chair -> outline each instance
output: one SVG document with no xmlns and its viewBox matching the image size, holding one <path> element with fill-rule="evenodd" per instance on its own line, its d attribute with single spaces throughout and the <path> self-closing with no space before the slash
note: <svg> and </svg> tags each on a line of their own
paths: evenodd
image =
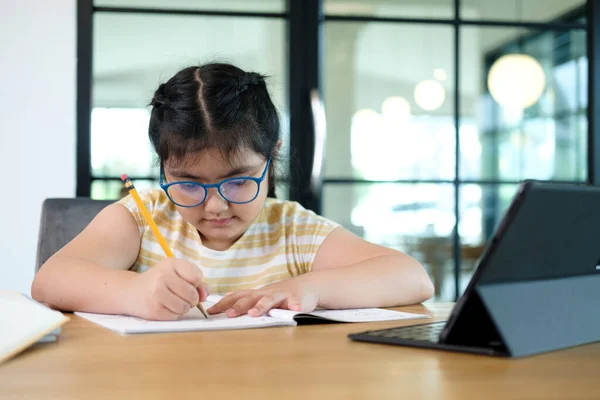
<svg viewBox="0 0 600 400">
<path fill-rule="evenodd" d="M 81 232 L 102 209 L 114 201 L 104 200 L 94 200 L 87 198 L 53 198 L 45 200 L 42 206 L 35 271 L 37 272 L 47 259 L 59 250 Z"/>
</svg>

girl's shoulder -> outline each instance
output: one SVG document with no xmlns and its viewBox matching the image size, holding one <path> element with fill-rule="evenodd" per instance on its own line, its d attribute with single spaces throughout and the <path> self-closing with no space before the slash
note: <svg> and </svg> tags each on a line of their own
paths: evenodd
<svg viewBox="0 0 600 400">
<path fill-rule="evenodd" d="M 160 218 L 163 220 L 177 220 L 180 218 L 174 205 L 168 198 L 162 189 L 147 189 L 139 191 L 139 195 L 142 202 L 148 210 L 151 215 L 156 218 L 158 216 L 167 218 Z M 134 216 L 140 227 L 146 225 L 146 223 L 136 203 L 131 195 L 128 195 L 118 201 L 118 203 L 126 207 Z"/>
<path fill-rule="evenodd" d="M 154 188 L 150 189 L 145 189 L 138 192 L 140 198 L 149 211 L 155 210 L 164 210 L 175 209 L 175 208 L 162 189 Z M 132 211 L 138 208 L 131 195 L 127 195 L 118 201 L 118 203 L 122 204 Z"/>
<path fill-rule="evenodd" d="M 246 238 L 255 237 L 259 235 L 263 237 L 265 242 L 270 244 L 283 245 L 289 261 L 288 266 L 293 271 L 292 275 L 298 275 L 310 271 L 312 263 L 321 245 L 328 235 L 340 225 L 305 208 L 297 202 L 267 198 L 260 221 L 253 225 L 251 233 Z"/>
<path fill-rule="evenodd" d="M 295 201 L 281 200 L 273 198 L 267 198 L 265 205 L 263 218 L 267 221 L 269 225 L 276 224 L 282 224 L 287 226 L 294 225 L 324 225 L 333 227 L 337 227 L 338 224 L 324 217 L 317 214 L 311 210 L 305 209 L 302 205 Z"/>
</svg>

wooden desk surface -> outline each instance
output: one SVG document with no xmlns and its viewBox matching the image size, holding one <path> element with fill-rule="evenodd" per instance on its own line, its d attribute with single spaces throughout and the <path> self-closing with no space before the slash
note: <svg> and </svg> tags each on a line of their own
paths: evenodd
<svg viewBox="0 0 600 400">
<path fill-rule="evenodd" d="M 237 398 L 244 399 L 421 399 L 600 399 L 600 343 L 515 360 L 430 350 L 352 342 L 346 336 L 350 333 L 417 322 L 391 322 L 371 324 L 343 324 L 257 329 L 251 330 L 142 335 L 124 337 L 72 315 L 72 320 L 64 326 L 59 343 L 36 345 L 0 366 L 0 399 L 166 399 L 179 400 L 184 398 L 207 399 Z M 434 320 L 445 320 L 452 304 L 431 304 L 399 308 L 400 310 L 431 314 Z"/>
</svg>

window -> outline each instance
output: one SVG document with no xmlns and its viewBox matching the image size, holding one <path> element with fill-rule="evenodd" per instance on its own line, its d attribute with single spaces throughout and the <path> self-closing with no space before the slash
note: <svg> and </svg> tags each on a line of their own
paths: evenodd
<svg viewBox="0 0 600 400">
<path fill-rule="evenodd" d="M 437 300 L 454 300 L 465 288 L 483 248 L 510 203 L 520 180 L 528 178 L 582 182 L 590 181 L 598 153 L 589 161 L 588 103 L 587 2 L 579 0 L 429 0 L 408 2 L 403 0 L 287 0 L 211 0 L 162 2 L 158 0 L 96 0 L 90 9 L 93 15 L 93 54 L 80 54 L 80 59 L 93 59 L 93 100 L 89 119 L 92 133 L 86 133 L 85 119 L 80 124 L 80 162 L 78 193 L 99 198 L 117 198 L 122 188 L 118 176 L 124 172 L 135 177 L 139 188 L 155 185 L 157 170 L 147 138 L 148 103 L 157 84 L 184 65 L 215 60 L 229 61 L 273 76 L 270 89 L 282 117 L 284 148 L 292 162 L 277 167 L 282 176 L 292 175 L 292 186 L 285 179 L 278 184 L 279 196 L 286 197 L 291 186 L 294 201 L 309 190 L 308 183 L 294 177 L 295 168 L 309 173 L 308 161 L 312 156 L 310 129 L 304 121 L 311 120 L 308 90 L 320 86 L 327 116 L 327 137 L 323 187 L 314 209 L 368 240 L 409 252 L 423 262 L 435 282 Z M 512 52 L 531 56 L 541 67 L 546 82 L 539 98 L 530 106 L 519 110 L 499 104 L 487 85 L 491 69 L 499 58 Z M 91 140 L 92 156 L 85 156 L 85 138 Z M 89 175 L 83 166 L 90 162 Z"/>
</svg>

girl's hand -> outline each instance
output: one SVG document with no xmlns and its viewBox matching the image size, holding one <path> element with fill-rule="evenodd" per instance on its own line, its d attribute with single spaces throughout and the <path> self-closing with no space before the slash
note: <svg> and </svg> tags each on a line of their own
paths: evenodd
<svg viewBox="0 0 600 400">
<path fill-rule="evenodd" d="M 125 307 L 128 311 L 128 314 L 151 320 L 176 320 L 185 314 L 200 301 L 205 301 L 208 294 L 208 287 L 202 282 L 203 274 L 197 266 L 185 260 L 179 259 L 164 259 L 145 272 L 135 276 L 129 283 L 125 297 Z"/>
<path fill-rule="evenodd" d="M 300 282 L 294 282 L 294 278 L 288 280 L 279 282 L 265 286 L 259 289 L 241 291 L 228 294 L 221 300 L 213 306 L 207 309 L 208 314 L 216 314 L 224 312 L 229 317 L 236 317 L 245 314 L 255 317 L 261 316 L 273 308 L 281 308 L 296 311 L 309 312 L 314 310 L 318 306 L 319 297 L 315 290 L 309 287 L 300 285 Z"/>
</svg>

